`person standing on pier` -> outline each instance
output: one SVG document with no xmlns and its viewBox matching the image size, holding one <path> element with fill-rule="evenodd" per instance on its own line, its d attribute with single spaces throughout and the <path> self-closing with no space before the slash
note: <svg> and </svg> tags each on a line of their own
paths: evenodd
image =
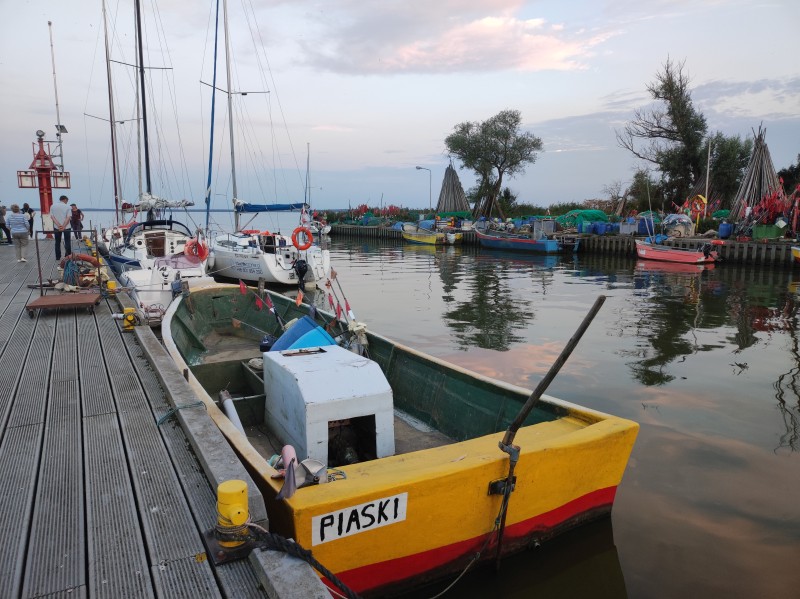
<svg viewBox="0 0 800 599">
<path fill-rule="evenodd" d="M 82 223 L 84 216 L 82 212 L 75 203 L 71 204 L 70 221 L 73 232 L 74 231 L 76 240 L 80 240 L 83 227 Z"/>
<path fill-rule="evenodd" d="M 11 204 L 11 213 L 6 217 L 7 225 L 11 232 L 13 238 L 18 262 L 27 262 L 25 255 L 27 246 L 29 242 L 28 214 L 22 212 L 17 204 Z"/>
<path fill-rule="evenodd" d="M 50 210 L 50 214 L 53 224 L 55 243 L 55 251 L 56 261 L 61 261 L 61 242 L 63 238 L 65 256 L 71 255 L 71 230 L 70 225 L 71 215 L 71 211 L 68 205 L 68 197 L 65 195 L 61 195 L 58 203 L 53 204 Z"/>
<path fill-rule="evenodd" d="M 0 243 L 5 243 L 9 245 L 13 244 L 11 234 L 6 224 L 6 210 L 5 206 L 0 206 L 0 230 L 5 236 L 6 241 L 2 241 L 2 238 L 0 238 Z"/>
<path fill-rule="evenodd" d="M 34 223 L 34 217 L 35 211 L 28 203 L 24 203 L 22 207 L 22 212 L 28 215 L 29 229 L 29 237 L 31 238 L 33 237 Z"/>
</svg>

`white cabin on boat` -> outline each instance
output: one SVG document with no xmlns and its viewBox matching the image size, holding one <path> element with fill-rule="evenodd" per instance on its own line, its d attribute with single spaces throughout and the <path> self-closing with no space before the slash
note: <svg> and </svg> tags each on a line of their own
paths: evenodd
<svg viewBox="0 0 800 599">
<path fill-rule="evenodd" d="M 299 459 L 312 458 L 328 466 L 395 455 L 393 395 L 388 382 L 377 363 L 338 346 L 334 346 L 264 352 L 265 423 L 269 424 L 282 443 L 293 445 Z M 329 448 L 338 455 L 329 455 Z"/>
</svg>

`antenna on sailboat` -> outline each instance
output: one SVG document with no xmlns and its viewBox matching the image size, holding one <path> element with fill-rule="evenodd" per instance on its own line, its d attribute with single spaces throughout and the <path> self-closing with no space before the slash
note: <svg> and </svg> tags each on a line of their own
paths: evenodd
<svg viewBox="0 0 800 599">
<path fill-rule="evenodd" d="M 50 41 L 52 70 L 55 96 L 56 118 L 57 122 L 55 126 L 56 128 L 56 150 L 50 155 L 54 159 L 54 165 L 59 171 L 64 172 L 63 155 L 63 146 L 62 133 L 67 133 L 66 127 L 61 124 L 57 87 L 56 69 L 55 65 L 54 50 L 52 31 L 52 22 L 48 20 L 49 37 Z"/>
<path fill-rule="evenodd" d="M 305 202 L 310 210 L 311 204 L 311 198 L 310 175 L 310 142 L 307 142 L 307 159 L 306 182 L 306 195 Z"/>
</svg>

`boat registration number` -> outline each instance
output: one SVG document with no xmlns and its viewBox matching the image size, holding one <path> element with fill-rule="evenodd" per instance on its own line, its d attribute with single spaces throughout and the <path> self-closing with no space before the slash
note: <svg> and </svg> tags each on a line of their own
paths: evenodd
<svg viewBox="0 0 800 599">
<path fill-rule="evenodd" d="M 324 514 L 312 517 L 312 546 L 317 545 L 399 522 L 406 520 L 407 500 L 407 492 L 379 499 Z"/>
</svg>

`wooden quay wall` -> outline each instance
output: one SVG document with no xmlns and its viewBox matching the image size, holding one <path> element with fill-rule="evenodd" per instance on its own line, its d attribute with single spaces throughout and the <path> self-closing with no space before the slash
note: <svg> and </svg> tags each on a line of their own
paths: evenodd
<svg viewBox="0 0 800 599">
<path fill-rule="evenodd" d="M 790 246 L 798 244 L 790 240 L 739 241 L 725 240 L 723 245 L 715 246 L 721 258 L 728 262 L 790 267 L 793 262 Z M 635 257 L 635 238 L 630 235 L 581 235 L 580 253 L 627 255 Z M 385 227 L 370 227 L 338 224 L 333 226 L 331 234 L 336 237 L 383 240 L 403 240 L 401 231 Z M 704 238 L 685 238 L 668 240 L 665 245 L 681 248 L 696 249 L 712 240 Z M 477 237 L 473 231 L 464 232 L 462 244 L 467 245 L 478 245 Z"/>
</svg>

